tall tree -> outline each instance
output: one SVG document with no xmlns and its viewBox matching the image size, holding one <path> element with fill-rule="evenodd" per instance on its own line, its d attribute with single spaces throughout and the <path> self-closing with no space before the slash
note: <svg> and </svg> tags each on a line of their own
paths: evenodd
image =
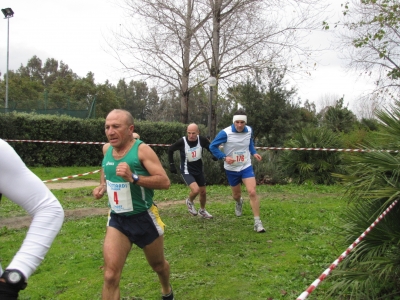
<svg viewBox="0 0 400 300">
<path fill-rule="evenodd" d="M 174 90 L 181 92 L 181 122 L 188 122 L 188 97 L 193 88 L 204 83 L 210 75 L 215 75 L 223 90 L 233 83 L 241 82 L 242 78 L 257 68 L 261 69 L 266 68 L 273 62 L 277 65 L 284 65 L 291 59 L 300 61 L 299 57 L 309 57 L 309 50 L 300 40 L 317 24 L 316 17 L 321 7 L 320 2 L 315 0 L 268 1 L 260 0 L 135 0 L 124 0 L 132 20 L 137 21 L 132 27 L 115 34 L 118 47 L 110 41 L 110 45 L 127 69 L 145 80 L 150 79 L 161 90 L 167 91 Z M 215 106 L 220 97 L 216 96 L 210 112 L 213 117 L 213 132 L 215 132 Z M 125 60 L 124 53 L 128 53 L 131 60 Z M 287 18 L 289 12 L 291 17 Z"/>
<path fill-rule="evenodd" d="M 190 92 L 199 82 L 189 83 L 189 74 L 201 64 L 198 54 L 191 54 L 193 35 L 209 17 L 210 13 L 203 15 L 195 7 L 199 2 L 191 0 L 125 0 L 126 7 L 131 17 L 132 24 L 121 31 L 114 34 L 118 44 L 118 48 L 114 49 L 118 57 L 121 57 L 121 52 L 127 52 L 131 61 L 119 60 L 126 66 L 127 70 L 139 75 L 144 80 L 151 79 L 152 83 L 159 88 L 159 92 L 168 93 L 172 91 L 179 91 L 181 99 L 180 120 L 184 123 L 188 123 L 188 105 Z M 110 43 L 110 47 L 114 48 L 114 43 Z"/>
<path fill-rule="evenodd" d="M 32 81 L 29 77 L 25 76 L 21 76 L 20 74 L 10 70 L 8 74 L 9 78 L 9 108 L 20 108 L 35 109 L 39 109 L 41 105 L 39 99 L 43 101 L 43 86 L 41 82 L 36 81 Z M 3 97 L 5 103 L 5 80 L 0 81 L 0 97 Z"/>
<path fill-rule="evenodd" d="M 348 107 L 344 105 L 344 98 L 342 97 L 336 101 L 335 105 L 327 107 L 320 112 L 322 124 L 330 129 L 335 132 L 344 132 L 346 133 L 352 130 L 357 120 L 356 116 L 354 114 Z"/>
<path fill-rule="evenodd" d="M 43 64 L 41 59 L 35 55 L 28 61 L 26 66 L 21 65 L 17 72 L 24 76 L 31 78 L 31 80 L 40 82 L 42 84 L 46 87 L 50 86 L 58 77 L 63 77 L 70 76 L 75 79 L 79 77 L 69 69 L 68 65 L 63 63 L 62 60 L 60 63 L 56 60 L 52 58 L 47 59 L 45 63 Z"/>
<path fill-rule="evenodd" d="M 264 79 L 267 83 L 263 85 L 261 80 L 259 85 L 249 79 L 246 83 L 241 84 L 229 89 L 228 97 L 233 99 L 244 108 L 248 117 L 248 122 L 254 130 L 254 137 L 260 139 L 264 140 L 266 145 L 273 146 L 281 146 L 286 138 L 287 134 L 291 133 L 295 127 L 301 120 L 301 112 L 299 106 L 293 103 L 293 98 L 296 92 L 295 88 L 287 89 L 288 82 L 284 79 L 285 74 L 284 71 L 269 69 Z M 227 121 L 232 122 L 229 117 Z"/>
<path fill-rule="evenodd" d="M 155 89 L 153 88 L 150 89 L 145 81 L 137 81 L 131 80 L 128 85 L 123 78 L 118 83 L 115 90 L 117 95 L 123 99 L 123 107 L 127 110 L 131 112 L 132 116 L 136 119 L 142 120 L 146 120 L 148 115 L 151 114 L 151 110 L 155 109 L 158 104 L 159 98 Z"/>
<path fill-rule="evenodd" d="M 10 108 L 14 108 L 24 110 L 61 109 L 66 110 L 87 110 L 91 108 L 95 100 L 96 102 L 96 117 L 105 117 L 107 112 L 113 108 L 121 107 L 121 100 L 115 94 L 115 87 L 108 82 L 102 85 L 96 85 L 94 75 L 91 71 L 83 78 L 78 77 L 68 66 L 68 65 L 51 58 L 43 64 L 41 59 L 34 55 L 28 62 L 26 66 L 22 65 L 17 71 L 10 71 L 9 91 L 10 99 Z M 0 80 L 0 92 L 3 88 L 4 82 Z"/>
<path fill-rule="evenodd" d="M 152 111 L 147 115 L 147 120 L 152 121 L 162 121 L 171 122 L 179 120 L 180 112 L 180 102 L 179 93 L 175 91 L 171 91 L 167 94 L 164 94 L 162 98 L 159 101 L 158 105 L 152 109 Z"/>
<path fill-rule="evenodd" d="M 280 1 L 237 1 L 209 0 L 210 6 L 213 13 L 212 24 L 210 28 L 205 29 L 205 36 L 212 41 L 211 53 L 203 53 L 204 57 L 211 57 L 208 69 L 211 75 L 215 76 L 229 86 L 231 82 L 241 82 L 243 75 L 268 69 L 272 65 L 286 71 L 287 62 L 307 61 L 312 51 L 302 43 L 306 34 L 317 26 L 316 17 L 324 8 L 320 1 L 306 0 Z M 211 136 L 215 134 L 216 122 L 214 104 L 211 108 L 212 120 Z M 296 72 L 303 67 L 301 63 L 294 63 L 290 67 L 290 72 Z M 205 52 L 211 49 L 206 47 Z M 288 14 L 291 18 L 285 18 Z"/>
<path fill-rule="evenodd" d="M 98 84 L 96 87 L 94 96 L 95 101 L 95 115 L 98 119 L 100 117 L 105 118 L 109 112 L 113 109 L 118 108 L 122 108 L 123 100 L 115 94 L 115 87 L 107 81 L 103 84 Z"/>
<path fill-rule="evenodd" d="M 267 97 L 270 113 L 269 118 L 264 121 L 270 126 L 269 135 L 267 138 L 268 144 L 275 145 L 282 145 L 285 140 L 288 133 L 291 133 L 296 124 L 300 121 L 300 112 L 297 105 L 294 102 L 293 98 L 297 91 L 293 87 L 288 90 L 288 82 L 285 78 L 286 73 L 286 69 L 283 70 L 269 69 L 267 71 L 268 80 L 267 91 Z"/>
</svg>

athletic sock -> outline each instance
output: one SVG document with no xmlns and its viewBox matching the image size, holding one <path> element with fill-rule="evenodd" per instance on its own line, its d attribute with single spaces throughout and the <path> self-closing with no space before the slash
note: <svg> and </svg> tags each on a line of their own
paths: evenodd
<svg viewBox="0 0 400 300">
<path fill-rule="evenodd" d="M 169 294 L 165 295 L 163 294 L 164 297 L 167 297 L 171 296 L 172 292 L 172 290 Z"/>
<path fill-rule="evenodd" d="M 170 296 L 173 292 L 171 284 L 170 283 L 170 288 L 171 290 L 168 294 L 164 295 L 166 294 L 161 294 L 165 297 L 166 297 Z"/>
</svg>

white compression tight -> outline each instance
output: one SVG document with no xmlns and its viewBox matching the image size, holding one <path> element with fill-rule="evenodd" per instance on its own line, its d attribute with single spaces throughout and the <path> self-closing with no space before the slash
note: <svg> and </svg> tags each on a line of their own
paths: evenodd
<svg viewBox="0 0 400 300">
<path fill-rule="evenodd" d="M 6 197 L 26 210 L 33 218 L 27 234 L 20 249 L 13 258 L 7 269 L 17 269 L 21 271 L 27 279 L 36 269 L 44 258 L 57 234 L 60 230 L 64 219 L 64 212 L 59 202 L 56 198 L 41 180 L 29 170 L 18 155 L 10 145 L 0 138 L 0 192 Z M 0 277 L 3 272 L 0 264 Z"/>
</svg>

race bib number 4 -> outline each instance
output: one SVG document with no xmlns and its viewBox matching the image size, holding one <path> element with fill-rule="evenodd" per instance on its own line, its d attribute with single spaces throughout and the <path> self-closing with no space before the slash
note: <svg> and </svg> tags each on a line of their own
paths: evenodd
<svg viewBox="0 0 400 300">
<path fill-rule="evenodd" d="M 201 159 L 201 148 L 199 147 L 193 147 L 188 150 L 186 154 L 187 158 L 187 159 L 189 162 L 196 161 L 200 159 Z"/>
<path fill-rule="evenodd" d="M 109 203 L 112 210 L 116 213 L 120 213 L 131 212 L 135 209 L 133 209 L 132 199 L 129 182 L 113 182 L 107 181 L 107 191 Z"/>
</svg>

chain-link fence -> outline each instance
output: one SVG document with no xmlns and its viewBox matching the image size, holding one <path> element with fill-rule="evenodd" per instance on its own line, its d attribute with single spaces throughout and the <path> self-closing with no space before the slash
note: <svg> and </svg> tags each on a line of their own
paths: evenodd
<svg viewBox="0 0 400 300">
<path fill-rule="evenodd" d="M 96 100 L 94 97 L 90 104 L 85 103 L 71 102 L 68 100 L 64 102 L 39 101 L 30 101 L 28 106 L 26 102 L 21 104 L 15 101 L 9 101 L 8 108 L 0 107 L 0 113 L 17 112 L 44 114 L 59 115 L 67 115 L 72 117 L 81 118 L 95 118 L 95 106 Z"/>
</svg>

